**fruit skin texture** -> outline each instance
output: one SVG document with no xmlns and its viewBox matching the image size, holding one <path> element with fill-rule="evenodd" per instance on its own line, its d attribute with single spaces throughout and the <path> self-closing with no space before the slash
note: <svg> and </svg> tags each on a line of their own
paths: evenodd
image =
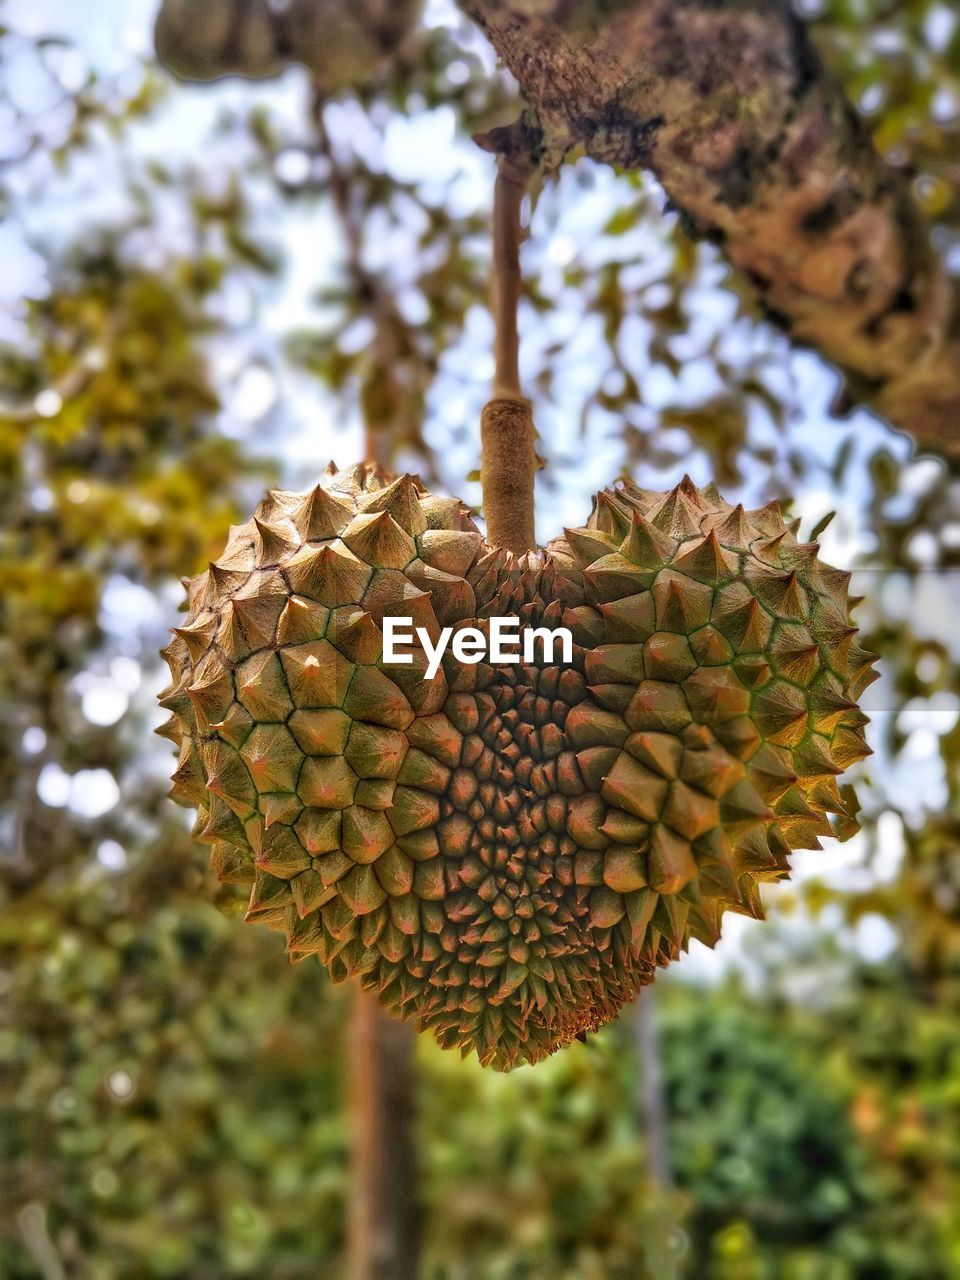
<svg viewBox="0 0 960 1280">
<path fill-rule="evenodd" d="M 252 78 L 275 76 L 292 63 L 305 64 L 320 91 L 331 94 L 368 83 L 386 58 L 395 52 L 419 17 L 423 0 L 292 0 L 284 7 L 269 4 L 267 0 L 164 0 L 155 25 L 156 56 L 173 74 L 186 81 L 210 81 L 234 74 Z"/>
<path fill-rule="evenodd" d="M 174 679 L 160 699 L 173 715 L 161 731 L 181 748 L 172 796 L 199 811 L 196 828 L 222 881 L 252 884 L 247 918 L 283 931 L 293 960 L 316 953 L 338 981 L 355 974 L 390 1010 L 499 1069 L 537 1060 L 607 1021 L 695 938 L 713 945 L 725 910 L 762 915 L 758 884 L 786 876 L 790 850 L 814 847 L 848 818 L 836 776 L 868 752 L 855 699 L 876 674 L 849 621 L 848 576 L 819 562 L 816 545 L 799 543 L 774 504 L 750 513 L 685 480 L 668 495 L 624 485 L 599 495 L 587 525 L 520 559 L 487 546 L 462 503 L 429 495 L 416 479 L 360 466 L 329 475 L 309 494 L 270 493 L 249 524 L 233 528 L 222 558 L 188 584 L 188 615 L 165 652 Z M 493 616 L 519 616 L 523 625 L 567 626 L 575 640 L 573 665 L 464 665 L 447 654 L 433 681 L 421 679 L 428 660 L 418 649 L 413 666 L 381 665 L 383 616 L 410 617 L 436 641 L 440 626 L 478 625 Z"/>
</svg>

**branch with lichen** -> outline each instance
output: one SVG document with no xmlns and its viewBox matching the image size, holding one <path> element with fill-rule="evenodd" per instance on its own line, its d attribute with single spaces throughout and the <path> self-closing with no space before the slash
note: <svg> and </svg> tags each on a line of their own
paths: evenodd
<svg viewBox="0 0 960 1280">
<path fill-rule="evenodd" d="M 538 146 L 548 167 L 580 153 L 625 169 L 650 169 L 657 175 L 693 233 L 716 242 L 754 288 L 763 308 L 798 344 L 814 347 L 846 374 L 848 403 L 864 403 L 923 442 L 947 450 L 960 449 L 960 289 L 939 260 L 906 179 L 877 155 L 867 131 L 823 67 L 804 26 L 780 0 L 608 0 L 459 0 L 460 8 L 481 27 L 526 94 L 539 126 Z"/>
</svg>

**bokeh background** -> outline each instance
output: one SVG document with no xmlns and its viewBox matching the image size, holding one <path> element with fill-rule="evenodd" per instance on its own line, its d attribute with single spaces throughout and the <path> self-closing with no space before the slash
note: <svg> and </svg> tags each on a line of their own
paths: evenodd
<svg viewBox="0 0 960 1280">
<path fill-rule="evenodd" d="M 163 674 L 157 654 L 180 603 L 179 576 L 201 568 L 270 482 L 305 488 L 331 459 L 350 464 L 369 448 L 476 504 L 479 413 L 493 366 L 486 298 L 493 164 L 468 139 L 515 113 L 515 89 L 449 0 L 428 0 L 423 26 L 394 65 L 361 91 L 328 98 L 297 68 L 272 81 L 185 87 L 154 64 L 150 43 L 156 0 L 8 0 L 0 6 L 0 632 L 0 1275 L 6 1280 L 341 1278 L 349 1194 L 349 990 L 334 988 L 316 963 L 289 967 L 279 936 L 240 924 L 243 902 L 211 881 L 186 817 L 167 800 L 168 747 L 152 736 Z M 542 1065 L 496 1076 L 420 1040 L 416 1053 L 418 1195 L 424 1280 L 951 1280 L 960 1268 L 960 478 L 849 401 L 835 373 L 768 327 L 712 248 L 691 242 L 654 182 L 578 163 L 539 194 L 524 255 L 523 370 L 540 430 L 539 533 L 583 522 L 592 492 L 625 470 L 650 488 L 715 477 L 729 499 L 790 498 L 808 536 L 818 526 L 826 558 L 856 570 L 868 643 L 881 652 L 883 679 L 867 692 L 874 756 L 856 774 L 862 833 L 796 857 L 794 883 L 768 892 L 765 925 L 730 918 L 716 954 L 698 946 L 611 1028 Z M 909 171 L 948 268 L 960 276 L 960 20 L 950 0 L 806 0 L 801 11 L 888 159 Z"/>
</svg>

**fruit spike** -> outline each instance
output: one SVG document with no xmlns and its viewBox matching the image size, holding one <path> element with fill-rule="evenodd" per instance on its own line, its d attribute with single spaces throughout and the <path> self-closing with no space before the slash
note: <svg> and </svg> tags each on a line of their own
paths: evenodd
<svg viewBox="0 0 960 1280">
<path fill-rule="evenodd" d="M 299 498 L 292 507 L 290 517 L 303 541 L 310 541 L 334 538 L 353 515 L 353 508 L 345 501 L 337 497 L 318 484 L 313 490 Z"/>
<path fill-rule="evenodd" d="M 270 493 L 249 524 L 233 529 L 223 557 L 187 586 L 189 609 L 164 653 L 174 678 L 160 700 L 172 715 L 160 731 L 179 748 L 172 797 L 199 810 L 196 828 L 222 881 L 251 886 L 247 918 L 284 932 L 292 962 L 315 954 L 339 981 L 353 974 L 393 1012 L 500 1070 L 539 1059 L 606 1022 L 694 938 L 713 946 L 726 910 L 761 916 L 758 883 L 784 877 L 791 848 L 817 847 L 837 814 L 850 826 L 836 776 L 869 753 L 856 695 L 873 678 L 872 657 L 854 643 L 848 575 L 820 564 L 815 544 L 800 544 L 775 503 L 750 513 L 686 479 L 667 495 L 624 483 L 597 496 L 591 518 L 540 553 L 519 558 L 487 546 L 463 503 L 427 494 L 419 480 L 360 465 L 328 474 L 308 494 Z M 447 653 L 434 680 L 424 681 L 424 654 L 406 667 L 383 664 L 383 616 L 410 616 L 435 642 L 439 626 L 487 626 L 489 617 L 515 614 L 523 627 L 567 625 L 574 637 L 573 664 L 465 665 Z"/>
</svg>

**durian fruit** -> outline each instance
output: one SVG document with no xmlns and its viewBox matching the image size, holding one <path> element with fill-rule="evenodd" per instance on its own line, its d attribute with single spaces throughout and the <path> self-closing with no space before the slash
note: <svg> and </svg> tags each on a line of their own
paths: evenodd
<svg viewBox="0 0 960 1280">
<path fill-rule="evenodd" d="M 598 496 L 590 520 L 538 553 L 519 558 L 487 546 L 462 503 L 430 495 L 416 479 L 360 466 L 328 476 L 309 494 L 271 493 L 249 523 L 232 529 L 224 556 L 188 584 L 188 614 L 165 653 L 174 677 L 161 702 L 173 714 L 162 730 L 181 749 L 172 795 L 198 811 L 196 830 L 222 880 L 252 885 L 247 918 L 283 931 L 293 960 L 316 953 L 338 981 L 355 974 L 390 1010 L 499 1069 L 537 1060 L 607 1021 L 695 937 L 712 946 L 725 910 L 761 916 L 758 884 L 786 876 L 791 849 L 814 848 L 847 816 L 837 778 L 868 751 L 856 698 L 875 675 L 850 622 L 849 576 L 819 562 L 816 545 L 800 543 L 775 504 L 750 512 L 686 481 L 666 495 L 623 484 Z M 409 617 L 436 642 L 439 627 L 488 626 L 491 616 L 518 616 L 523 626 L 569 627 L 575 641 L 572 664 L 466 665 L 447 653 L 432 681 L 420 647 L 411 666 L 382 663 L 383 616 Z"/>
<path fill-rule="evenodd" d="M 307 67 L 316 83 L 327 95 L 369 83 L 387 58 L 393 54 L 419 18 L 423 0 L 287 0 L 286 4 L 262 0 L 164 0 L 155 25 L 155 46 L 159 60 L 179 78 L 190 81 L 207 81 L 233 75 L 257 78 L 276 75 L 287 66 L 299 62 Z"/>
</svg>

